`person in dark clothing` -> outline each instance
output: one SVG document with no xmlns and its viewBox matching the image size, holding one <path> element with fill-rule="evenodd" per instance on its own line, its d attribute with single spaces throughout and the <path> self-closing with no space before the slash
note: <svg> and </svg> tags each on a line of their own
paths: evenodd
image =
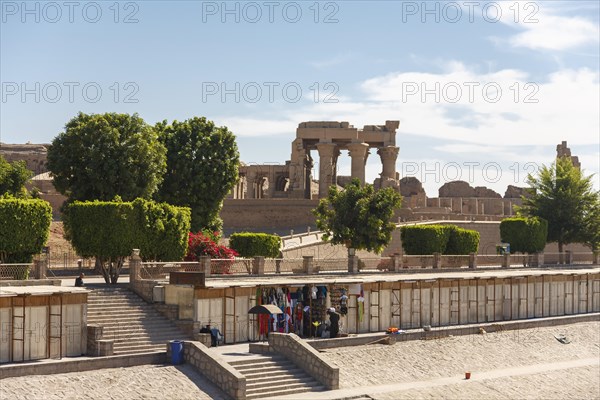
<svg viewBox="0 0 600 400">
<path fill-rule="evenodd" d="M 334 308 L 330 308 L 327 312 L 329 316 L 330 322 L 330 338 L 336 338 L 339 332 L 339 326 L 340 314 L 336 312 Z"/>
<path fill-rule="evenodd" d="M 84 285 L 83 279 L 84 275 L 82 272 L 76 279 L 75 282 L 75 286 L 78 287 L 83 287 Z"/>
</svg>

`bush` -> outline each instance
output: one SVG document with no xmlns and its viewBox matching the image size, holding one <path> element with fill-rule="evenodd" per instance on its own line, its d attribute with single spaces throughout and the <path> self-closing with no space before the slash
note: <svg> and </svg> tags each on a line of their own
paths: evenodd
<svg viewBox="0 0 600 400">
<path fill-rule="evenodd" d="M 477 253 L 480 239 L 480 235 L 478 231 L 464 229 L 454 226 L 449 225 L 445 227 L 450 229 L 450 234 L 444 254 L 451 255 L 464 255 L 472 253 Z"/>
<path fill-rule="evenodd" d="M 416 225 L 414 226 L 405 226 L 401 228 L 401 239 L 404 252 L 409 255 L 430 255 L 434 253 L 445 253 L 450 231 L 447 226 L 435 225 Z"/>
<path fill-rule="evenodd" d="M 217 234 L 210 235 L 203 232 L 196 232 L 198 233 L 189 232 L 188 249 L 185 261 L 198 261 L 200 256 L 209 256 L 213 259 L 232 259 L 239 255 L 235 250 L 219 244 L 213 239 Z"/>
<path fill-rule="evenodd" d="M 131 202 L 106 202 L 102 201 L 86 202 L 75 201 L 67 206 L 64 216 L 64 226 L 67 237 L 78 254 L 83 257 L 94 257 L 104 259 L 111 259 L 129 256 L 134 248 L 135 228 L 135 212 Z"/>
<path fill-rule="evenodd" d="M 134 245 L 140 249 L 140 255 L 144 260 L 161 261 L 174 261 L 183 259 L 187 252 L 189 231 L 191 222 L 191 210 L 186 207 L 178 207 L 164 203 L 157 203 L 137 198 L 133 203 L 137 227 Z"/>
<path fill-rule="evenodd" d="M 92 202 L 82 202 L 76 201 L 66 206 L 64 217 L 65 233 L 78 254 L 84 257 L 95 257 L 97 266 L 101 271 L 106 281 L 116 283 L 125 257 L 129 256 L 134 248 L 140 248 L 140 255 L 144 260 L 163 261 L 176 261 L 182 259 L 187 250 L 187 237 L 190 225 L 190 208 L 183 208 L 136 198 L 135 202 L 123 202 L 119 201 L 107 202 L 96 201 Z"/>
<path fill-rule="evenodd" d="M 431 255 L 435 253 L 454 255 L 464 255 L 477 252 L 479 243 L 480 236 L 478 231 L 463 229 L 453 225 L 416 225 L 414 226 L 405 226 L 401 228 L 401 239 L 404 252 L 408 255 Z"/>
<path fill-rule="evenodd" d="M 40 253 L 48 240 L 50 224 L 52 219 L 52 210 L 50 204 L 45 201 L 37 199 L 28 199 L 0 198 L 0 243 L 0 261 L 8 263 L 32 263 L 33 255 Z"/>
<path fill-rule="evenodd" d="M 519 252 L 524 253 L 536 253 L 541 251 L 545 248 L 548 232 L 548 222 L 544 219 L 537 217 L 525 218 L 519 217 L 503 219 L 500 224 L 500 232 L 502 242 L 510 243 L 510 248 L 513 253 Z"/>
<path fill-rule="evenodd" d="M 279 236 L 262 233 L 254 233 L 245 232 L 241 233 L 236 233 L 230 236 L 230 246 L 234 249 L 243 257 L 248 258 L 258 256 L 262 256 L 270 258 L 276 258 L 280 255 L 281 240 Z"/>
</svg>

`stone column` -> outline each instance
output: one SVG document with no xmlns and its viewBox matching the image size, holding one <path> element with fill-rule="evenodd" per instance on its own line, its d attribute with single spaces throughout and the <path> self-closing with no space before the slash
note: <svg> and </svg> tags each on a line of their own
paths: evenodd
<svg viewBox="0 0 600 400">
<path fill-rule="evenodd" d="M 441 268 L 441 254 L 437 252 L 436 252 L 434 253 L 433 254 L 433 265 L 432 267 L 433 269 L 437 269 Z"/>
<path fill-rule="evenodd" d="M 473 269 L 477 268 L 477 254 L 475 253 L 470 253 L 469 256 L 469 268 Z"/>
<path fill-rule="evenodd" d="M 319 153 L 320 160 L 319 163 L 319 198 L 327 198 L 329 187 L 333 184 L 334 168 L 333 162 L 336 149 L 336 145 L 332 143 L 318 143 L 316 146 Z"/>
<path fill-rule="evenodd" d="M 140 279 L 141 262 L 140 251 L 139 249 L 133 249 L 132 254 L 130 257 L 129 262 L 130 285 L 134 285 L 136 281 Z"/>
<path fill-rule="evenodd" d="M 359 260 L 358 256 L 354 255 L 348 257 L 348 273 L 351 274 L 355 274 L 359 273 Z"/>
<path fill-rule="evenodd" d="M 251 199 L 255 199 L 256 197 L 256 184 L 257 177 L 255 172 L 248 172 L 246 176 L 247 186 L 246 190 L 247 190 L 246 198 Z"/>
<path fill-rule="evenodd" d="M 400 271 L 402 267 L 402 262 L 401 257 L 399 254 L 395 254 L 391 256 L 392 260 L 392 266 L 391 270 L 394 272 L 398 272 Z"/>
<path fill-rule="evenodd" d="M 369 144 L 364 143 L 352 143 L 348 145 L 349 153 L 351 157 L 351 178 L 358 178 L 363 186 L 365 183 L 365 166 L 368 155 Z"/>
<path fill-rule="evenodd" d="M 303 265 L 304 273 L 309 274 L 313 274 L 314 270 L 314 257 L 312 256 L 303 256 Z"/>
<path fill-rule="evenodd" d="M 209 256 L 200 256 L 199 259 L 199 263 L 200 271 L 204 273 L 205 277 L 209 277 L 211 274 L 211 257 Z"/>
<path fill-rule="evenodd" d="M 262 256 L 257 256 L 255 257 L 254 257 L 252 262 L 253 266 L 253 274 L 261 276 L 265 274 L 265 258 Z"/>
<path fill-rule="evenodd" d="M 380 156 L 382 163 L 382 167 L 383 167 L 381 176 L 383 181 L 387 179 L 396 179 L 396 162 L 399 152 L 399 147 L 393 146 L 386 146 L 378 149 L 378 153 Z"/>
</svg>

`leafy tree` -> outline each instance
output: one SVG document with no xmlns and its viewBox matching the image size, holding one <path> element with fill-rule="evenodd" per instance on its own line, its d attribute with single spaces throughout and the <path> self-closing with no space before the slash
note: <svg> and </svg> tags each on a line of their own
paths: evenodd
<svg viewBox="0 0 600 400">
<path fill-rule="evenodd" d="M 22 198 L 27 197 L 27 191 L 24 186 L 27 181 L 34 175 L 29 169 L 28 171 L 25 161 L 16 161 L 9 163 L 4 157 L 0 155 L 0 196 L 4 194 L 8 194 L 12 196 Z"/>
<path fill-rule="evenodd" d="M 325 240 L 330 240 L 332 244 L 344 244 L 347 248 L 362 249 L 379 253 L 389 242 L 396 226 L 391 220 L 395 210 L 401 206 L 401 195 L 391 188 L 387 188 L 375 191 L 372 185 L 367 184 L 362 188 L 359 179 L 353 179 L 341 192 L 336 186 L 331 186 L 327 198 L 321 200 L 317 208 L 312 211 L 317 219 L 317 227 L 326 233 L 323 236 Z"/>
<path fill-rule="evenodd" d="M 133 245 L 140 250 L 141 259 L 155 261 L 179 261 L 186 255 L 188 243 L 188 234 L 190 230 L 190 209 L 186 207 L 178 207 L 163 203 L 158 203 L 138 198 L 133 203 L 136 221 L 136 238 Z"/>
<path fill-rule="evenodd" d="M 182 259 L 186 252 L 189 228 L 190 210 L 185 208 L 176 207 L 163 203 L 159 204 L 138 198 L 133 202 L 123 202 L 118 199 L 111 202 L 85 202 L 75 201 L 66 207 L 64 215 L 65 234 L 78 253 L 83 257 L 96 257 L 96 267 L 102 274 L 107 283 L 117 283 L 125 258 L 129 256 L 134 248 L 139 248 L 141 257 L 145 260 L 167 261 L 177 261 Z"/>
<path fill-rule="evenodd" d="M 49 234 L 52 217 L 52 209 L 49 203 L 45 201 L 37 199 L 25 199 L 9 198 L 0 198 L 0 261 L 11 263 L 29 263 L 33 260 L 33 255 L 41 252 L 47 241 Z"/>
<path fill-rule="evenodd" d="M 119 195 L 124 201 L 130 201 L 138 197 L 149 198 L 157 189 L 165 169 L 165 148 L 159 141 L 155 130 L 136 114 L 131 115 L 114 113 L 90 114 L 80 113 L 66 124 L 65 130 L 54 139 L 48 151 L 48 167 L 54 177 L 54 185 L 58 191 L 67 196 L 71 200 L 99 200 L 108 201 Z"/>
<path fill-rule="evenodd" d="M 593 212 L 594 206 L 598 201 L 599 192 L 593 192 L 592 176 L 585 177 L 581 171 L 573 166 L 572 161 L 567 157 L 560 157 L 549 167 L 543 165 L 536 178 L 529 174 L 528 179 L 530 197 L 523 197 L 523 206 L 516 209 L 522 215 L 539 217 L 548 221 L 548 242 L 558 242 L 559 252 L 563 254 L 563 246 L 567 244 L 581 241 L 586 233 L 586 227 L 599 226 Z"/>
<path fill-rule="evenodd" d="M 75 201 L 67 205 L 63 214 L 63 219 L 65 235 L 79 255 L 86 257 L 96 257 L 96 269 L 102 273 L 106 283 L 116 284 L 126 257 L 130 255 L 134 247 L 135 229 L 135 217 L 132 203 L 116 202 L 85 202 Z"/>
<path fill-rule="evenodd" d="M 581 242 L 592 249 L 592 251 L 596 251 L 600 250 L 600 198 L 596 197 L 592 205 L 584 217 L 583 224 L 583 228 L 581 236 Z"/>
<path fill-rule="evenodd" d="M 501 241 L 510 244 L 510 249 L 512 253 L 536 253 L 544 250 L 546 244 L 548 231 L 548 222 L 540 217 L 526 218 L 516 217 L 514 218 L 507 218 L 501 221 L 500 226 Z"/>
<path fill-rule="evenodd" d="M 219 215 L 223 200 L 238 179 L 239 154 L 234 134 L 225 127 L 216 127 L 213 122 L 203 118 L 195 117 L 182 122 L 175 121 L 168 126 L 166 121 L 157 124 L 157 129 L 160 133 L 160 139 L 167 149 L 167 170 L 162 183 L 156 197 L 161 201 L 183 206 L 189 206 L 192 210 L 192 231 L 204 230 L 219 231 L 223 225 Z"/>
</svg>

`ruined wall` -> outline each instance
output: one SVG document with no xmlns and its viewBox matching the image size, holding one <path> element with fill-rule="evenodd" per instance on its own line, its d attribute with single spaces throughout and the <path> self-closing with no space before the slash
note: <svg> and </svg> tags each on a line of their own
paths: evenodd
<svg viewBox="0 0 600 400">
<path fill-rule="evenodd" d="M 318 205 L 318 200 L 298 199 L 246 199 L 242 200 L 226 199 L 220 214 L 224 224 L 224 231 L 227 236 L 235 232 L 246 231 L 289 234 L 291 228 L 298 232 L 306 232 L 307 228 L 315 229 L 315 218 L 311 211 Z"/>
<path fill-rule="evenodd" d="M 46 164 L 47 160 L 47 150 L 48 144 L 10 144 L 0 143 L 0 154 L 9 162 L 25 160 L 28 169 L 32 171 L 37 175 L 46 172 L 47 168 Z"/>
</svg>

